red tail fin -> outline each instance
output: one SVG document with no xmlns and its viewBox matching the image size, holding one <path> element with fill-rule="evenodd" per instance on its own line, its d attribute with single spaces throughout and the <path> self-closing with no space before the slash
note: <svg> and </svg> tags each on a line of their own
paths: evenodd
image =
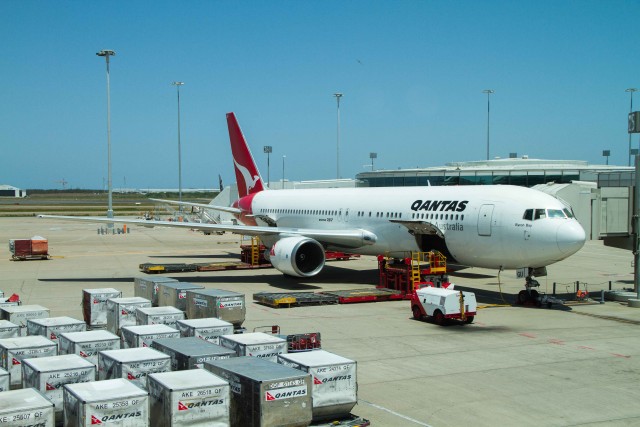
<svg viewBox="0 0 640 427">
<path fill-rule="evenodd" d="M 237 121 L 234 113 L 227 113 L 227 119 L 228 127 L 236 177 L 239 195 L 241 198 L 264 190 L 262 179 Z"/>
</svg>

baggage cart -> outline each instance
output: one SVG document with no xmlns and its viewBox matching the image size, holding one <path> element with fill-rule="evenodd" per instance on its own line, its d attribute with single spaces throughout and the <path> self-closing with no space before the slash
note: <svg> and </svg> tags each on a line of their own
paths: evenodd
<svg viewBox="0 0 640 427">
<path fill-rule="evenodd" d="M 60 354 L 76 354 L 98 367 L 98 352 L 108 350 L 116 350 L 121 348 L 121 341 L 119 336 L 105 330 L 95 330 L 93 331 L 64 333 L 59 336 L 59 348 Z"/>
<path fill-rule="evenodd" d="M 136 321 L 137 325 L 148 325 L 163 324 L 176 329 L 176 322 L 185 318 L 184 312 L 172 306 L 164 306 L 162 307 L 148 307 L 138 308 L 136 312 Z"/>
<path fill-rule="evenodd" d="M 186 313 L 187 306 L 186 301 L 186 294 L 187 290 L 205 289 L 203 286 L 185 282 L 160 282 L 158 285 L 157 297 L 158 297 L 158 306 L 172 306 Z"/>
<path fill-rule="evenodd" d="M 279 337 L 261 332 L 250 333 L 220 336 L 219 341 L 220 345 L 234 350 L 238 356 L 249 356 L 269 360 L 276 363 L 278 354 L 287 353 L 287 341 Z"/>
<path fill-rule="evenodd" d="M 24 337 L 10 338 L 0 339 L 0 359 L 1 367 L 9 372 L 12 388 L 20 388 L 22 385 L 22 361 L 26 359 L 53 356 L 57 355 L 57 344 L 41 336 L 26 336 Z"/>
<path fill-rule="evenodd" d="M 246 312 L 245 295 L 239 293 L 230 291 L 214 289 L 205 289 L 201 290 L 187 290 L 187 318 L 191 319 L 215 317 L 224 320 L 233 324 L 236 328 L 240 328 L 245 319 Z"/>
<path fill-rule="evenodd" d="M 203 368 L 206 361 L 224 359 L 237 356 L 234 350 L 194 337 L 187 338 L 170 338 L 154 340 L 151 347 L 168 355 L 171 357 L 171 369 L 175 371 Z"/>
<path fill-rule="evenodd" d="M 107 327 L 107 300 L 111 298 L 118 298 L 122 297 L 122 292 L 113 288 L 98 288 L 96 289 L 83 289 L 83 297 L 82 301 L 83 309 L 83 318 L 89 329 L 102 329 Z"/>
<path fill-rule="evenodd" d="M 121 329 L 121 337 L 122 335 L 121 346 L 123 349 L 141 347 L 151 347 L 152 342 L 155 340 L 165 338 L 180 338 L 180 334 L 178 330 L 163 324 L 158 324 L 156 325 L 148 325 L 126 326 Z"/>
<path fill-rule="evenodd" d="M 26 389 L 7 391 L 2 393 L 2 397 L 0 400 L 0 420 L 8 420 L 5 425 L 15 427 L 28 427 L 32 426 L 47 427 L 55 427 L 54 404 L 35 390 L 31 388 Z"/>
<path fill-rule="evenodd" d="M 203 318 L 201 319 L 195 319 L 181 320 L 176 322 L 176 327 L 180 332 L 182 337 L 194 337 L 217 344 L 219 344 L 219 337 L 222 335 L 230 335 L 234 333 L 234 328 L 233 324 L 217 318 Z"/>
<path fill-rule="evenodd" d="M 151 373 L 162 372 L 169 372 L 171 369 L 171 361 L 169 356 L 156 350 L 149 348 L 132 348 L 128 349 L 101 351 L 99 354 L 98 373 L 99 380 L 103 380 L 121 378 L 128 380 L 133 384 L 145 390 L 147 385 L 147 380 L 146 376 Z"/>
<path fill-rule="evenodd" d="M 130 297 L 128 298 L 111 298 L 107 300 L 107 330 L 115 334 L 119 335 L 122 326 L 136 325 L 136 311 L 138 308 L 151 307 L 151 301 L 140 297 Z"/>
</svg>

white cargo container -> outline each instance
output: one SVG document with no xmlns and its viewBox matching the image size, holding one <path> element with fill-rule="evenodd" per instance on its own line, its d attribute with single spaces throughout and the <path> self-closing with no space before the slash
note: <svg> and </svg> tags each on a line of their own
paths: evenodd
<svg viewBox="0 0 640 427">
<path fill-rule="evenodd" d="M 245 320 L 246 310 L 245 295 L 236 292 L 214 289 L 204 289 L 200 290 L 187 290 L 187 318 L 192 319 L 216 317 L 234 324 L 235 327 L 239 328 Z"/>
<path fill-rule="evenodd" d="M 155 340 L 165 338 L 179 338 L 180 334 L 178 330 L 163 324 L 157 324 L 155 325 L 148 325 L 126 326 L 121 329 L 121 333 L 122 337 L 121 346 L 123 349 L 141 347 L 150 347 L 152 342 Z"/>
<path fill-rule="evenodd" d="M 1 297 L 0 298 L 0 307 L 11 306 L 17 306 L 21 305 L 21 303 L 18 299 L 18 301 L 9 301 L 9 298 Z"/>
<path fill-rule="evenodd" d="M 93 331 L 64 333 L 59 336 L 59 350 L 61 354 L 76 354 L 85 359 L 97 367 L 98 363 L 98 354 L 100 351 L 121 349 L 120 338 L 116 335 L 105 330 L 95 330 Z"/>
<path fill-rule="evenodd" d="M 230 335 L 234 333 L 234 328 L 233 324 L 217 318 L 204 318 L 200 319 L 191 319 L 176 321 L 176 327 L 180 332 L 182 337 L 196 337 L 219 345 L 219 337 L 222 335 Z"/>
<path fill-rule="evenodd" d="M 163 276 L 156 276 L 152 277 L 144 276 L 134 278 L 134 296 L 144 298 L 150 300 L 153 306 L 158 306 L 158 286 L 160 283 L 175 282 L 179 282 L 175 279 Z"/>
<path fill-rule="evenodd" d="M 10 390 L 10 377 L 9 372 L 4 369 L 0 368 L 0 392 L 2 392 Z"/>
<path fill-rule="evenodd" d="M 205 289 L 203 286 L 187 282 L 163 282 L 158 284 L 158 289 L 157 293 L 158 297 L 158 306 L 173 306 L 185 312 L 186 312 L 187 290 Z"/>
<path fill-rule="evenodd" d="M 32 388 L 27 389 L 17 390 L 2 392 L 0 400 L 0 425 L 15 427 L 55 427 L 54 404 Z"/>
<path fill-rule="evenodd" d="M 107 329 L 114 334 L 120 334 L 120 329 L 124 326 L 136 325 L 136 311 L 138 308 L 151 307 L 151 302 L 146 299 L 138 297 L 131 297 L 129 298 L 111 298 L 107 300 Z"/>
<path fill-rule="evenodd" d="M 221 378 L 207 371 L 199 369 L 185 371 L 149 374 L 148 379 L 150 398 L 150 424 L 155 427 L 193 426 L 210 427 L 226 427 L 230 425 L 229 413 L 230 395 L 229 383 Z"/>
<path fill-rule="evenodd" d="M 82 321 L 69 317 L 63 316 L 61 317 L 52 317 L 41 319 L 31 319 L 27 321 L 27 331 L 28 335 L 39 335 L 58 343 L 59 336 L 61 333 L 72 332 L 82 332 L 86 331 L 86 324 Z"/>
<path fill-rule="evenodd" d="M 27 336 L 27 321 L 31 319 L 37 319 L 48 318 L 50 310 L 48 308 L 38 305 L 21 305 L 19 306 L 8 306 L 0 307 L 2 311 L 3 319 L 11 322 L 19 326 L 21 331 L 21 336 Z"/>
<path fill-rule="evenodd" d="M 171 357 L 171 367 L 173 371 L 203 368 L 206 361 L 224 359 L 232 357 L 237 357 L 235 351 L 229 348 L 223 347 L 201 339 L 193 337 L 188 337 L 184 338 L 171 338 L 154 340 L 151 347 L 164 353 Z"/>
<path fill-rule="evenodd" d="M 309 374 L 295 369 L 266 360 L 249 357 L 239 357 L 214 361 L 205 363 L 205 368 L 209 371 L 229 382 L 231 391 L 230 417 L 232 426 L 289 427 L 308 426 L 312 419 L 311 378 Z"/>
<path fill-rule="evenodd" d="M 223 346 L 234 350 L 238 356 L 248 356 L 266 359 L 273 362 L 277 362 L 277 358 L 278 354 L 287 353 L 287 341 L 276 336 L 259 332 L 231 335 L 219 336 L 219 344 Z"/>
<path fill-rule="evenodd" d="M 136 319 L 137 325 L 148 325 L 163 324 L 176 329 L 176 322 L 180 320 L 184 320 L 185 316 L 184 311 L 172 306 L 162 306 L 158 307 L 138 308 L 136 312 Z"/>
<path fill-rule="evenodd" d="M 123 379 L 108 380 L 66 385 L 64 387 L 64 427 L 91 427 L 100 424 L 104 425 L 124 427 L 149 427 L 149 402 L 148 393 Z"/>
<path fill-rule="evenodd" d="M 22 371 L 21 367 L 23 359 L 46 357 L 57 355 L 57 344 L 41 336 L 27 336 L 23 337 L 0 339 L 0 359 L 1 367 L 5 369 L 9 372 L 11 379 L 11 388 L 20 388 L 22 384 Z"/>
<path fill-rule="evenodd" d="M 31 387 L 37 390 L 52 402 L 54 403 L 57 421 L 62 422 L 63 414 L 63 385 L 70 384 L 95 381 L 96 371 L 96 366 L 77 355 L 61 355 L 32 359 L 25 359 L 22 364 L 23 374 L 23 388 Z"/>
<path fill-rule="evenodd" d="M 111 298 L 118 298 L 122 297 L 122 292 L 113 288 L 99 288 L 97 289 L 83 289 L 83 314 L 84 320 L 89 329 L 103 329 L 107 327 L 107 300 Z"/>
<path fill-rule="evenodd" d="M 5 320 L 0 320 L 0 339 L 5 338 L 11 338 L 20 336 L 20 327 L 12 322 Z"/>
<path fill-rule="evenodd" d="M 129 380 L 135 385 L 146 390 L 147 379 L 146 376 L 151 373 L 162 372 L 169 372 L 171 369 L 171 363 L 170 356 L 156 350 L 149 348 L 133 348 L 127 349 L 103 351 L 99 353 L 99 369 L 98 376 L 100 380 L 121 378 Z"/>
<path fill-rule="evenodd" d="M 310 373 L 312 378 L 313 421 L 349 416 L 351 409 L 357 404 L 357 369 L 356 362 L 338 355 L 322 350 L 283 354 L 278 355 L 278 363 Z"/>
</svg>

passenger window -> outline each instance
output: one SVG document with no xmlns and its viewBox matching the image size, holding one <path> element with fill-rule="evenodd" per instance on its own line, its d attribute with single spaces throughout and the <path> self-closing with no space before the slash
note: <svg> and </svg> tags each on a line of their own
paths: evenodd
<svg viewBox="0 0 640 427">
<path fill-rule="evenodd" d="M 534 218 L 535 220 L 542 219 L 546 218 L 546 214 L 545 209 L 535 209 L 535 214 Z"/>
<path fill-rule="evenodd" d="M 532 221 L 533 219 L 533 209 L 527 209 L 524 214 L 523 217 L 524 220 L 527 220 Z"/>
</svg>

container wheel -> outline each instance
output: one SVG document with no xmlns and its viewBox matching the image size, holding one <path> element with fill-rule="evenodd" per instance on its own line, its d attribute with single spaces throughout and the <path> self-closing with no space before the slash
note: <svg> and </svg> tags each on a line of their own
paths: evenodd
<svg viewBox="0 0 640 427">
<path fill-rule="evenodd" d="M 474 316 L 467 316 L 465 321 L 468 325 L 469 324 L 473 323 L 474 319 Z"/>
<path fill-rule="evenodd" d="M 436 324 L 441 326 L 444 325 L 445 319 L 444 315 L 440 310 L 436 310 L 434 313 L 434 319 Z"/>
<path fill-rule="evenodd" d="M 423 315 L 420 309 L 417 305 L 415 305 L 412 307 L 413 317 L 414 319 L 418 320 L 422 320 L 423 316 Z"/>
</svg>

